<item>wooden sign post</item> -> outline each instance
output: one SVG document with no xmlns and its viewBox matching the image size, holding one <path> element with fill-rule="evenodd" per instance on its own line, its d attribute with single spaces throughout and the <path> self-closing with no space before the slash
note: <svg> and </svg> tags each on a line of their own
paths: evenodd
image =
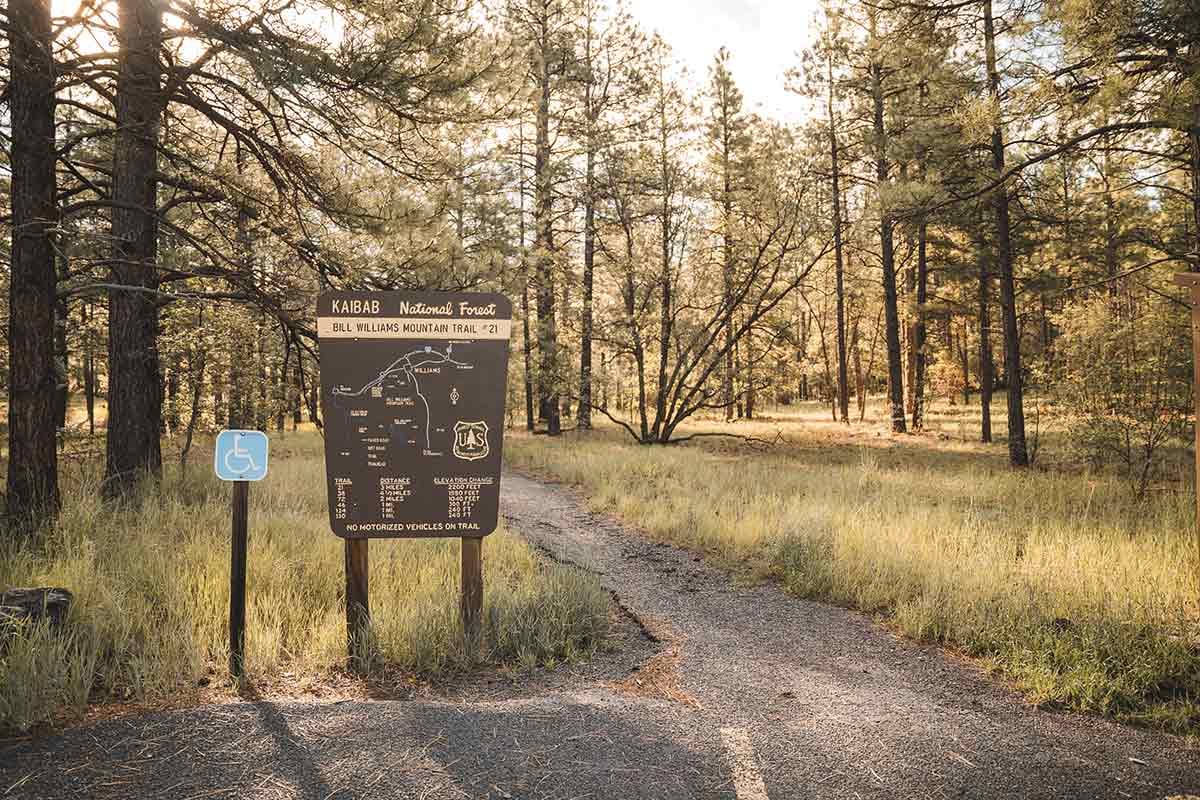
<svg viewBox="0 0 1200 800">
<path fill-rule="evenodd" d="M 359 671 L 365 669 L 365 661 L 370 614 L 369 609 L 369 578 L 368 539 L 345 539 L 346 612 L 347 616 L 347 645 L 352 667 Z"/>
<path fill-rule="evenodd" d="M 1177 273 L 1174 277 L 1174 283 L 1190 289 L 1192 331 L 1193 335 L 1193 392 L 1196 420 L 1194 425 L 1195 467 L 1196 471 L 1197 533 L 1198 558 L 1200 558 L 1200 273 Z"/>
<path fill-rule="evenodd" d="M 479 636 L 482 608 L 483 590 L 482 563 L 482 538 L 464 537 L 461 541 L 461 587 L 460 614 L 465 635 L 471 640 Z"/>
<path fill-rule="evenodd" d="M 348 645 L 353 667 L 369 627 L 368 544 L 369 538 L 450 537 L 462 539 L 460 610 L 465 637 L 478 637 L 482 616 L 482 538 L 497 528 L 501 457 L 512 305 L 499 294 L 419 292 L 327 292 L 318 298 L 317 313 L 327 479 L 331 530 L 345 540 Z"/>
</svg>

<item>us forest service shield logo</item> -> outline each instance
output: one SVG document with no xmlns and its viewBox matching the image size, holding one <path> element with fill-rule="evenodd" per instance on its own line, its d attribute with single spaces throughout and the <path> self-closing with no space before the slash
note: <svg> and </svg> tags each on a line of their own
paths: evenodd
<svg viewBox="0 0 1200 800">
<path fill-rule="evenodd" d="M 482 459 L 488 456 L 489 450 L 487 435 L 489 430 L 486 422 L 481 420 L 475 422 L 457 421 L 454 427 L 455 439 L 453 449 L 453 455 L 460 459 L 470 461 Z"/>
</svg>

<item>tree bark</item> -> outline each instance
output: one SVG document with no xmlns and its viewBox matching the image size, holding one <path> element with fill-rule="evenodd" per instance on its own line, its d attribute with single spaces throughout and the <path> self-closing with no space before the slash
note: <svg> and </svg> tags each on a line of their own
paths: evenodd
<svg viewBox="0 0 1200 800">
<path fill-rule="evenodd" d="M 189 347 L 188 376 L 191 388 L 191 398 L 190 411 L 185 433 L 185 439 L 180 454 L 180 461 L 181 471 L 186 471 L 188 458 L 199 418 L 202 410 L 201 401 L 203 394 L 204 376 L 207 352 L 204 338 L 200 338 Z M 203 325 L 203 306 L 199 307 L 197 317 L 197 329 Z"/>
<path fill-rule="evenodd" d="M 213 395 L 213 419 L 215 427 L 220 428 L 225 427 L 225 414 L 226 408 L 224 398 L 223 383 L 218 370 L 214 369 L 212 381 Z"/>
<path fill-rule="evenodd" d="M 979 278 L 978 297 L 979 332 L 979 373 L 981 420 L 981 442 L 986 443 L 992 442 L 991 414 L 991 403 L 994 386 L 994 369 L 990 337 L 990 305 L 991 283 L 990 265 L 981 231 L 977 237 L 977 254 Z"/>
<path fill-rule="evenodd" d="M 725 340 L 725 360 L 723 378 L 723 401 L 726 421 L 731 421 L 734 417 L 734 389 L 733 378 L 734 374 L 733 307 L 733 277 L 734 265 L 733 261 L 731 181 L 729 159 L 728 123 L 726 123 L 723 139 L 722 165 L 723 169 L 723 186 L 722 201 L 723 223 L 723 240 L 722 244 L 723 260 L 722 272 L 723 282 L 723 302 L 725 306 L 724 334 Z"/>
<path fill-rule="evenodd" d="M 255 313 L 254 364 L 254 370 L 255 384 L 258 386 L 251 416 L 256 430 L 266 431 L 269 419 L 269 400 L 268 389 L 271 385 L 271 379 L 267 362 L 267 355 L 265 343 L 264 330 L 261 313 Z"/>
<path fill-rule="evenodd" d="M 923 427 L 924 388 L 926 367 L 926 350 L 927 330 L 925 318 L 925 304 L 927 300 L 928 277 L 927 258 L 927 226 L 923 217 L 918 226 L 916 282 L 916 304 L 913 337 L 914 364 L 912 426 L 914 431 L 920 431 Z"/>
<path fill-rule="evenodd" d="M 825 325 L 822 321 L 823 314 L 813 314 L 816 321 L 818 332 L 826 385 L 831 389 L 830 396 L 830 408 L 833 421 L 838 422 L 839 398 L 837 388 L 834 384 L 825 329 Z"/>
<path fill-rule="evenodd" d="M 55 105 L 50 0 L 10 0 L 8 9 L 10 46 L 11 172 L 12 218 L 8 343 L 10 360 L 8 426 L 9 452 L 7 482 L 7 515 L 10 520 L 35 523 L 58 511 L 60 500 L 58 484 L 54 403 L 56 375 L 52 349 L 47 346 L 54 334 L 56 276 L 51 234 L 57 218 L 55 199 Z"/>
<path fill-rule="evenodd" d="M 865 393 L 865 387 L 861 356 L 861 347 L 859 333 L 861 316 L 855 316 L 851 324 L 850 345 L 853 360 L 855 380 L 856 404 L 861 418 L 865 409 L 866 400 Z"/>
<path fill-rule="evenodd" d="M 662 427 L 666 422 L 669 386 L 668 365 L 673 328 L 672 310 L 673 306 L 672 243 L 672 227 L 673 211 L 671 205 L 673 182 L 669 135 L 670 121 L 667 114 L 667 93 L 661 67 L 658 76 L 658 161 L 660 185 L 659 209 L 660 263 L 660 296 L 658 340 L 659 356 L 653 436 L 656 440 L 660 437 Z"/>
<path fill-rule="evenodd" d="M 577 418 L 578 428 L 591 429 L 593 308 L 595 232 L 594 163 L 595 158 L 594 145 L 589 136 L 588 150 L 586 155 L 584 229 L 584 266 L 582 280 L 582 299 L 579 402 Z"/>
<path fill-rule="evenodd" d="M 310 420 L 319 431 L 323 426 L 320 405 L 320 387 L 318 381 L 311 381 L 308 387 L 308 390 L 305 396 Z M 303 380 L 305 375 L 302 369 L 301 375 Z"/>
<path fill-rule="evenodd" d="M 166 400 L 165 429 L 172 434 L 177 433 L 180 423 L 180 419 L 178 402 L 179 390 L 179 376 L 177 368 L 172 367 L 166 371 Z"/>
<path fill-rule="evenodd" d="M 291 393 L 292 425 L 292 430 L 296 431 L 302 421 L 302 383 L 301 379 L 302 367 L 300 362 L 303 356 L 301 352 L 297 352 L 293 373 Z"/>
<path fill-rule="evenodd" d="M 524 391 L 526 423 L 526 429 L 531 432 L 535 429 L 535 422 L 531 333 L 530 322 L 529 267 L 526 248 L 526 216 L 525 201 L 526 197 L 524 137 L 524 119 L 519 122 L 518 158 L 519 222 L 519 238 L 521 269 L 522 293 L 521 301 L 523 345 Z"/>
<path fill-rule="evenodd" d="M 1009 200 L 1007 184 L 1001 184 L 992 194 L 996 220 L 997 252 L 1004 336 L 1005 372 L 1007 392 L 1008 448 L 1012 466 L 1025 466 L 1029 463 L 1025 431 L 1020 343 L 1016 306 L 1014 270 L 1010 235 Z M 985 45 L 989 90 L 997 111 L 997 117 L 991 133 L 992 166 L 997 175 L 1003 175 L 1005 164 L 1003 129 L 998 112 L 1001 98 L 999 76 L 997 68 L 992 0 L 983 0 Z"/>
<path fill-rule="evenodd" d="M 550 154 L 549 111 L 551 92 L 551 74 L 549 64 L 553 44 L 549 41 L 549 21 L 544 15 L 540 21 L 539 41 L 540 57 L 538 61 L 539 99 L 537 108 L 535 154 L 535 200 L 534 205 L 536 246 L 538 334 L 539 365 L 538 374 L 539 416 L 546 420 L 547 434 L 557 437 L 561 432 L 559 378 L 557 368 L 557 332 L 555 306 L 553 223 L 552 217 L 553 205 Z"/>
<path fill-rule="evenodd" d="M 85 300 L 81 307 L 81 311 L 84 327 L 85 347 L 83 369 L 84 395 L 90 437 L 95 435 L 95 413 L 96 377 L 94 343 L 94 334 L 92 328 L 92 322 L 94 314 L 92 300 Z"/>
<path fill-rule="evenodd" d="M 69 347 L 68 332 L 70 305 L 68 296 L 64 295 L 56 297 L 54 332 L 54 357 L 56 376 L 55 405 L 55 424 L 58 429 L 66 428 L 69 396 Z M 65 281 L 69 276 L 69 265 L 64 238 L 60 233 L 57 257 L 60 279 Z"/>
<path fill-rule="evenodd" d="M 883 315 L 883 309 L 881 309 L 873 327 L 870 347 L 868 353 L 868 360 L 867 367 L 865 371 L 864 386 L 868 380 L 873 372 L 880 325 L 878 317 Z M 859 421 L 861 422 L 865 419 L 866 401 L 866 391 L 864 388 L 859 408 Z"/>
<path fill-rule="evenodd" d="M 634 261 L 632 234 L 629 234 L 627 240 L 627 268 L 626 279 L 622 294 L 624 302 L 626 320 L 630 330 L 632 350 L 635 363 L 638 384 L 637 403 L 638 407 L 640 440 L 644 443 L 651 441 L 647 410 L 646 391 L 645 351 L 636 315 L 636 286 L 634 280 Z"/>
<path fill-rule="evenodd" d="M 959 343 L 959 349 L 961 362 L 962 380 L 963 380 L 962 389 L 964 406 L 969 405 L 970 401 L 970 386 L 969 355 L 968 351 L 969 343 L 969 335 L 968 337 L 969 323 L 964 318 L 961 337 Z"/>
<path fill-rule="evenodd" d="M 887 134 L 884 124 L 884 94 L 881 62 L 874 55 L 870 68 L 873 109 L 873 123 L 877 188 L 880 208 L 880 233 L 885 313 L 885 332 L 888 363 L 888 386 L 892 432 L 906 433 L 906 419 L 903 382 L 903 370 L 894 251 L 893 232 L 894 222 L 882 195 L 889 176 L 889 162 L 887 152 Z M 876 12 L 871 6 L 868 12 L 871 38 L 873 42 L 877 39 Z"/>
<path fill-rule="evenodd" d="M 576 425 L 581 429 L 591 429 L 594 266 L 595 250 L 595 159 L 597 148 L 596 136 L 599 112 L 593 92 L 594 66 L 592 16 L 590 7 L 585 14 L 587 20 L 585 42 L 585 66 L 588 72 L 585 77 L 584 96 L 585 145 L 584 224 L 581 327 L 579 399 Z"/>
<path fill-rule="evenodd" d="M 160 422 L 161 400 L 158 349 L 157 264 L 157 138 L 162 107 L 159 51 L 162 38 L 162 7 L 157 0 L 118 0 L 119 71 L 116 94 L 116 123 L 112 184 L 112 272 L 114 283 L 135 288 L 109 290 L 109 413 L 104 494 L 111 497 L 129 492 L 144 475 L 161 476 Z"/>
<path fill-rule="evenodd" d="M 842 423 L 849 423 L 849 396 L 845 316 L 844 267 L 840 181 L 839 151 L 834 112 L 834 99 L 832 65 L 832 52 L 827 56 L 827 104 L 831 162 L 831 188 L 835 262 L 838 398 L 838 407 Z"/>
<path fill-rule="evenodd" d="M 746 331 L 740 343 L 744 359 L 744 372 L 746 384 L 745 389 L 745 416 L 746 420 L 753 420 L 756 402 L 756 390 L 754 382 L 754 355 L 753 344 L 754 330 L 752 325 Z"/>
<path fill-rule="evenodd" d="M 275 430 L 281 432 L 285 430 L 285 422 L 286 414 L 290 407 L 290 389 L 288 379 L 291 354 L 290 342 L 285 335 L 282 339 L 283 353 L 282 363 L 277 363 L 272 357 L 271 366 L 271 379 L 274 390 L 273 401 L 275 405 Z"/>
</svg>

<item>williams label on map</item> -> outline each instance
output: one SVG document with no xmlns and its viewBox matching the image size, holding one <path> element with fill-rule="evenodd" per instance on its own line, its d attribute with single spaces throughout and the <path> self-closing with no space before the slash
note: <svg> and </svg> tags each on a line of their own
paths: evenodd
<svg viewBox="0 0 1200 800">
<path fill-rule="evenodd" d="M 499 294 L 416 292 L 328 292 L 318 297 L 317 316 L 321 361 L 321 384 L 330 520 L 333 533 L 346 538 L 483 536 L 495 530 L 498 517 L 501 458 L 512 306 Z"/>
</svg>

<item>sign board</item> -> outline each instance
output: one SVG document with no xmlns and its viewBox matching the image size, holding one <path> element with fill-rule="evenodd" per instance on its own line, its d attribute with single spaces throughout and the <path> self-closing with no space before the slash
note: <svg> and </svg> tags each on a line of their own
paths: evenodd
<svg viewBox="0 0 1200 800">
<path fill-rule="evenodd" d="M 266 476 L 268 467 L 268 437 L 262 431 L 226 429 L 221 431 L 217 436 L 214 453 L 214 469 L 218 478 L 225 481 L 260 481 Z"/>
<path fill-rule="evenodd" d="M 343 538 L 433 537 L 478 537 L 493 532 L 498 520 L 501 453 L 512 307 L 500 294 L 419 292 L 326 292 L 318 298 L 317 315 L 321 360 L 321 397 L 324 414 L 325 450 L 331 528 Z"/>
</svg>

